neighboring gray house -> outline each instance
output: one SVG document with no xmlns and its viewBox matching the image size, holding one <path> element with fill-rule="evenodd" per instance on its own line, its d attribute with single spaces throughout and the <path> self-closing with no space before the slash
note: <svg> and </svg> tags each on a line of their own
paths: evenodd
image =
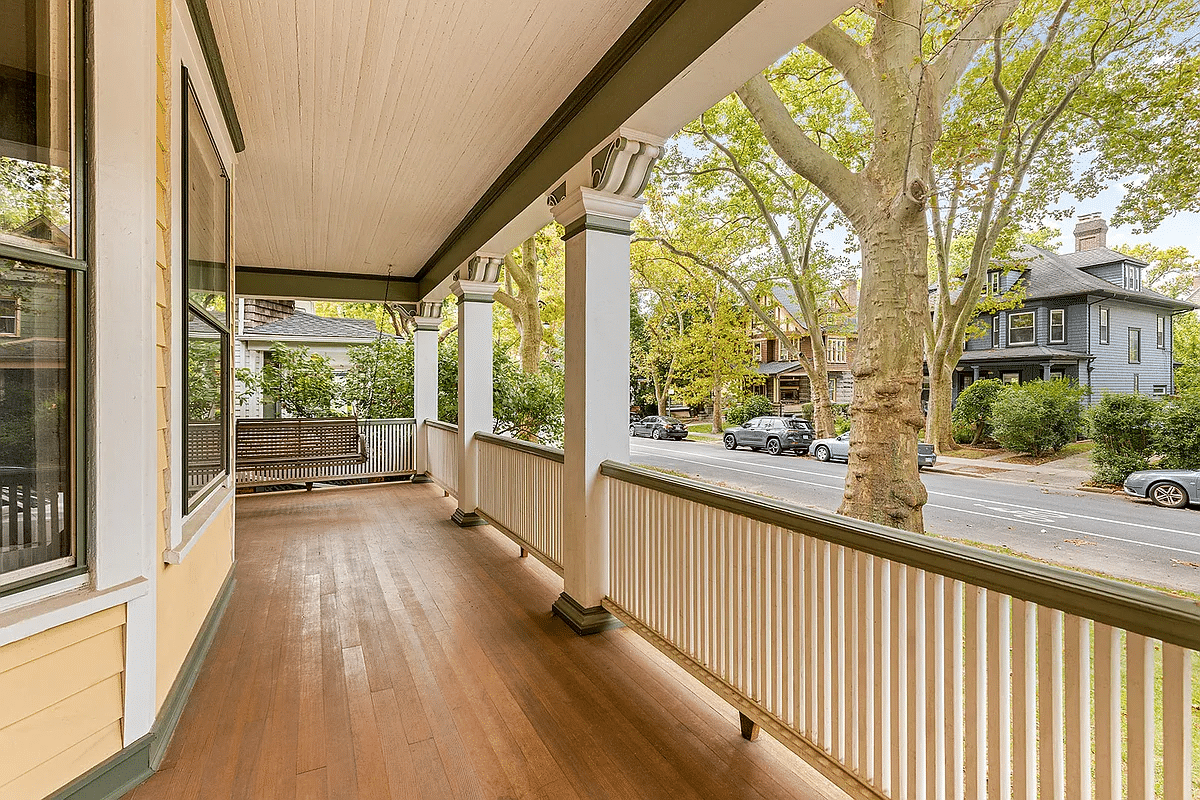
<svg viewBox="0 0 1200 800">
<path fill-rule="evenodd" d="M 261 370 L 275 342 L 295 347 L 303 346 L 315 353 L 329 358 L 336 375 L 343 376 L 350 366 L 348 351 L 351 346 L 372 344 L 380 335 L 372 320 L 322 317 L 299 309 L 294 303 L 285 308 L 265 305 L 263 301 L 239 297 L 237 333 L 234 344 L 234 366 Z M 234 415 L 238 418 L 258 418 L 274 416 L 274 409 L 257 397 L 250 397 L 237 404 Z M 269 319 L 261 324 L 251 326 L 256 319 Z"/>
<path fill-rule="evenodd" d="M 984 322 L 985 332 L 968 341 L 953 382 L 955 396 L 977 379 L 998 378 L 1011 383 L 1036 379 L 1069 378 L 1090 389 L 1093 401 L 1105 392 L 1162 396 L 1174 392 L 1173 317 L 1197 308 L 1195 304 L 1171 298 L 1143 287 L 1144 262 L 1106 248 L 1107 223 L 1097 214 L 1083 216 L 1075 229 L 1076 251 L 1065 255 L 1029 246 L 1021 255 L 1024 268 L 1008 272 L 997 270 L 989 273 L 987 291 L 996 294 L 1007 291 L 1019 281 L 1024 283 L 1027 298 L 1019 309 L 1000 312 Z"/>
</svg>

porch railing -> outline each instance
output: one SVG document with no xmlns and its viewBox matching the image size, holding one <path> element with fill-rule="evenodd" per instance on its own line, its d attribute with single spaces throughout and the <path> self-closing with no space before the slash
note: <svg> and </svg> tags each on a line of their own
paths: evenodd
<svg viewBox="0 0 1200 800">
<path fill-rule="evenodd" d="M 479 513 L 497 528 L 561 575 L 562 569 L 562 531 L 563 451 L 510 438 L 476 432 L 481 480 L 479 490 Z"/>
<path fill-rule="evenodd" d="M 366 462 L 279 468 L 264 468 L 260 467 L 238 468 L 236 476 L 237 487 L 404 476 L 412 474 L 415 468 L 414 442 L 415 419 L 365 419 L 359 421 L 359 433 L 364 437 L 367 456 Z"/>
<path fill-rule="evenodd" d="M 70 555 L 70 540 L 66 530 L 66 475 L 61 470 L 45 468 L 36 469 L 0 467 L 0 583 L 9 582 L 31 570 L 38 570 Z"/>
<path fill-rule="evenodd" d="M 458 493 L 457 487 L 459 468 L 458 426 L 437 420 L 425 420 L 425 426 L 429 477 L 451 495 L 457 497 Z"/>
<path fill-rule="evenodd" d="M 611 508 L 611 590 L 604 606 L 855 797 L 922 798 L 1194 798 L 1192 754 L 1200 735 L 1193 678 L 1200 646 L 1200 608 L 1197 604 L 1113 581 L 702 485 L 613 462 L 605 462 Z"/>
</svg>

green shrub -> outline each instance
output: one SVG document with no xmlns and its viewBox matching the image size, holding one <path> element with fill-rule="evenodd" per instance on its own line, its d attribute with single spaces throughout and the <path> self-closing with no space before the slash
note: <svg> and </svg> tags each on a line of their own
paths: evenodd
<svg viewBox="0 0 1200 800">
<path fill-rule="evenodd" d="M 1076 439 L 1081 428 L 1083 414 L 1080 401 L 1086 391 L 1073 382 L 1064 380 L 1038 381 L 1005 386 L 995 399 L 992 411 L 993 434 L 1004 448 L 1038 457 L 1049 452 L 1055 452 Z"/>
<path fill-rule="evenodd" d="M 834 431 L 835 435 L 840 435 L 850 429 L 851 425 L 850 419 L 847 415 L 846 417 L 835 417 L 834 424 Z"/>
<path fill-rule="evenodd" d="M 1149 468 L 1149 458 L 1154 454 L 1154 434 L 1161 404 L 1145 395 L 1105 394 L 1088 413 L 1087 420 L 1095 446 L 1092 452 L 1093 475 L 1096 483 L 1119 484 L 1133 471 Z"/>
<path fill-rule="evenodd" d="M 801 405 L 801 416 L 805 419 L 811 421 L 813 420 L 814 408 L 814 403 L 808 402 Z"/>
<path fill-rule="evenodd" d="M 952 434 L 954 441 L 960 444 L 970 444 L 975 441 L 976 431 L 972 428 L 956 423 L 952 425 Z"/>
<path fill-rule="evenodd" d="M 956 434 L 956 442 L 978 444 L 991 432 L 993 407 L 996 399 L 1005 386 L 999 379 L 982 379 L 974 382 L 959 394 L 952 412 L 952 423 L 959 428 L 971 431 L 970 439 L 960 440 Z"/>
<path fill-rule="evenodd" d="M 775 409 L 773 405 L 764 395 L 750 394 L 741 402 L 733 405 L 725 411 L 725 423 L 729 426 L 738 426 L 755 417 L 771 415 Z"/>
<path fill-rule="evenodd" d="M 1154 427 L 1154 451 L 1163 458 L 1159 467 L 1177 469 L 1200 469 L 1200 391 L 1191 391 L 1185 394 L 1167 399 L 1161 403 L 1157 423 Z"/>
</svg>

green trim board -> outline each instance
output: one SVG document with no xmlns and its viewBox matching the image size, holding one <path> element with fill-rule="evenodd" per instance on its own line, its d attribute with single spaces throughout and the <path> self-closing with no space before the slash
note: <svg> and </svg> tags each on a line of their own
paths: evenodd
<svg viewBox="0 0 1200 800">
<path fill-rule="evenodd" d="M 207 0 L 187 0 L 187 6 L 198 36 L 200 45 L 235 152 L 243 152 L 246 147 L 242 129 L 238 117 L 208 9 Z"/>
<path fill-rule="evenodd" d="M 149 778 L 159 767 L 212 643 L 230 599 L 235 584 L 234 573 L 235 564 L 231 567 L 202 625 L 150 732 L 50 795 L 46 800 L 116 800 Z"/>
<path fill-rule="evenodd" d="M 591 151 L 746 16 L 763 0 L 652 0 L 495 181 L 417 274 L 422 297 L 431 293 L 440 283 Z"/>
<path fill-rule="evenodd" d="M 593 214 L 586 214 L 565 226 L 562 238 L 565 241 L 584 231 L 596 231 L 628 236 L 633 234 L 632 222 Z"/>
<path fill-rule="evenodd" d="M 608 477 L 704 505 L 960 581 L 1194 650 L 1200 650 L 1200 603 L 1127 584 L 937 538 L 805 508 L 743 492 L 716 487 L 612 461 L 604 461 L 600 472 Z"/>
<path fill-rule="evenodd" d="M 239 265 L 235 271 L 235 291 L 237 295 L 260 297 L 278 297 L 335 301 L 388 302 L 414 303 L 420 300 L 415 279 L 376 275 L 282 269 Z"/>
</svg>

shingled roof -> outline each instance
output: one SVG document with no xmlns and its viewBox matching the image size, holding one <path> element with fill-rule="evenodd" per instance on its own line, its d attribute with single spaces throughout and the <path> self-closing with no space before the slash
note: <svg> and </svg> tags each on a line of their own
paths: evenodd
<svg viewBox="0 0 1200 800">
<path fill-rule="evenodd" d="M 242 337 L 248 339 L 299 339 L 325 341 L 336 340 L 354 340 L 369 341 L 378 337 L 379 333 L 374 322 L 370 320 L 322 317 L 304 312 L 298 312 L 291 316 L 247 329 Z"/>
<path fill-rule="evenodd" d="M 1027 263 L 1023 278 L 1027 290 L 1026 299 L 1031 300 L 1080 295 L 1097 295 L 1169 307 L 1178 310 L 1196 308 L 1194 304 L 1178 300 L 1148 289 L 1138 291 L 1127 289 L 1091 274 L 1084 268 L 1127 262 L 1144 267 L 1146 263 L 1105 247 L 1065 254 L 1059 254 L 1041 248 L 1026 246 L 1019 257 Z"/>
</svg>

